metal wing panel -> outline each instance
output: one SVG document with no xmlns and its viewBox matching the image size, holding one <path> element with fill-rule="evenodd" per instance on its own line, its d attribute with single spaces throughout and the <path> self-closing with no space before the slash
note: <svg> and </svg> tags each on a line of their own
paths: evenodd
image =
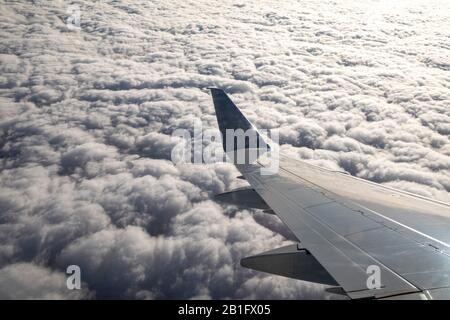
<svg viewBox="0 0 450 320">
<path fill-rule="evenodd" d="M 284 167 L 280 168 L 280 173 L 272 176 L 260 176 L 258 166 L 243 165 L 238 167 L 250 183 L 261 196 L 293 232 L 343 287 L 350 296 L 354 293 L 356 297 L 379 296 L 402 292 L 408 292 L 450 286 L 450 259 L 445 253 L 436 248 L 430 239 L 396 222 L 358 204 L 292 173 Z M 376 265 L 380 267 L 383 287 L 375 292 L 367 289 L 366 282 L 368 277 L 366 270 L 369 265 Z M 310 177 L 315 181 L 320 180 L 321 169 L 317 169 Z M 347 181 L 341 188 L 351 188 Z M 344 175 L 332 173 L 340 177 Z M 304 170 L 309 168 L 305 165 Z M 301 168 L 297 166 L 297 171 Z"/>
<path fill-rule="evenodd" d="M 400 277 L 339 234 L 327 225 L 312 215 L 287 196 L 283 195 L 287 190 L 280 187 L 280 183 L 285 186 L 294 186 L 298 193 L 301 193 L 302 184 L 289 184 L 289 179 L 280 175 L 268 176 L 260 176 L 259 167 L 250 165 L 238 166 L 239 169 L 255 189 L 291 230 L 302 243 L 339 283 L 350 296 L 355 295 L 359 298 L 364 297 L 372 297 L 376 295 L 386 295 L 393 292 L 400 293 L 419 291 L 415 287 Z M 383 275 L 382 282 L 382 288 L 376 291 L 368 289 L 366 283 L 368 277 L 366 270 L 369 265 L 379 265 Z M 330 199 L 322 195 L 323 199 L 322 203 L 329 203 Z"/>
<path fill-rule="evenodd" d="M 280 157 L 280 171 L 272 176 L 261 175 L 260 170 L 264 163 L 266 154 L 253 164 L 236 165 L 255 190 L 291 230 L 294 234 L 352 298 L 373 297 L 385 297 L 409 294 L 408 297 L 450 297 L 450 205 L 390 188 L 340 173 L 334 172 L 296 160 Z M 256 130 L 224 92 L 219 89 L 211 89 L 218 122 L 222 133 L 229 129 Z M 376 265 L 380 267 L 382 288 L 375 290 L 369 290 L 366 285 L 367 276 L 366 269 L 370 265 Z M 233 143 L 229 149 L 224 139 L 224 150 L 235 151 L 237 146 Z"/>
<path fill-rule="evenodd" d="M 450 228 L 450 209 L 448 205 L 421 197 L 415 197 L 410 194 L 375 184 L 349 176 L 338 174 L 294 160 L 287 160 L 294 162 L 296 166 L 288 168 L 297 174 L 293 175 L 301 180 L 306 177 L 314 183 L 315 188 L 350 209 L 349 213 L 359 212 L 367 219 L 380 224 L 383 228 L 379 230 L 367 230 L 352 237 L 345 236 L 353 243 L 419 288 L 423 290 L 450 286 L 450 268 L 449 245 L 442 240 L 442 235 L 448 236 Z M 359 225 L 352 214 L 344 218 L 339 222 L 345 226 L 345 221 L 353 226 Z M 331 226 L 339 233 L 337 219 L 332 219 L 336 222 Z M 359 198 L 349 196 L 358 190 Z M 323 204 L 308 210 L 318 210 Z M 367 246 L 369 238 L 372 245 Z M 329 214 L 333 217 L 335 211 Z M 378 233 L 378 238 L 372 235 Z M 386 239 L 391 239 L 389 244 Z"/>
<path fill-rule="evenodd" d="M 354 211 L 340 203 L 335 201 L 306 208 L 308 212 L 325 224 L 329 226 L 339 234 L 346 236 L 351 234 L 360 233 L 364 231 L 380 228 L 383 227 L 378 223 L 369 219 L 358 212 Z M 348 223 L 348 219 L 352 219 L 352 223 Z"/>
<path fill-rule="evenodd" d="M 351 176 L 334 172 L 308 164 L 302 161 L 281 157 L 280 166 L 294 175 L 312 184 L 320 189 L 326 190 L 335 197 L 346 200 L 358 205 L 359 208 L 365 208 L 369 211 L 381 214 L 384 221 L 393 220 L 395 226 L 400 224 L 414 230 L 417 236 L 425 234 L 429 240 L 435 242 L 441 250 L 445 250 L 450 248 L 450 207 L 448 204 L 397 190 Z"/>
</svg>

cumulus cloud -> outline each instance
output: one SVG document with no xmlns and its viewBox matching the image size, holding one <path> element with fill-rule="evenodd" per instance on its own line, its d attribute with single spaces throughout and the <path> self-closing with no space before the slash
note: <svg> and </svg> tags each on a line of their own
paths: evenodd
<svg viewBox="0 0 450 320">
<path fill-rule="evenodd" d="M 192 130 L 194 121 L 201 121 L 204 129 L 217 128 L 212 103 L 204 87 L 216 86 L 224 89 L 260 129 L 280 128 L 281 151 L 294 157 L 401 189 L 449 202 L 450 180 L 450 132 L 448 38 L 449 4 L 441 1 L 404 1 L 388 10 L 374 10 L 372 1 L 331 3 L 286 1 L 274 8 L 272 3 L 255 1 L 245 6 L 221 1 L 186 4 L 175 1 L 38 1 L 0 4 L 0 159 L 0 298 L 125 298 L 148 299 L 173 298 L 335 298 L 320 286 L 243 269 L 238 265 L 241 258 L 291 243 L 293 236 L 276 217 L 255 211 L 214 204 L 212 195 L 246 184 L 231 164 L 176 165 L 170 161 L 171 149 L 180 141 L 171 134 L 178 128 Z M 83 291 L 65 290 L 65 268 L 71 264 L 81 265 Z M 80 8 L 80 30 L 67 27 L 68 6 L 74 4 Z"/>
<path fill-rule="evenodd" d="M 52 271 L 43 267 L 28 263 L 20 263 L 16 264 L 11 264 L 0 269 L 0 299 L 41 299 L 45 300 L 66 299 L 86 299 L 90 298 L 90 293 L 84 288 L 80 290 L 67 290 L 66 283 L 66 275 L 58 272 Z"/>
</svg>

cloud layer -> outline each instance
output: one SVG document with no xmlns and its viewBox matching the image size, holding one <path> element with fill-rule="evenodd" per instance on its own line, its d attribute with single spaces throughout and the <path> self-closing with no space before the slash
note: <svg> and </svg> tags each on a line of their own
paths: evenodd
<svg viewBox="0 0 450 320">
<path fill-rule="evenodd" d="M 149 298 L 335 298 L 321 286 L 250 271 L 239 266 L 240 258 L 291 243 L 291 235 L 275 216 L 220 205 L 211 200 L 213 195 L 245 184 L 232 164 L 174 165 L 170 160 L 170 153 L 177 140 L 170 135 L 177 128 L 192 129 L 194 121 L 201 120 L 204 129 L 217 127 L 210 97 L 204 89 L 209 86 L 223 87 L 256 125 L 262 129 L 279 128 L 282 151 L 295 157 L 394 187 L 450 202 L 450 107 L 449 4 L 444 1 L 400 1 L 395 4 L 382 1 L 301 2 L 287 1 L 276 6 L 266 1 L 243 2 L 129 1 L 68 2 L 39 0 L 32 2 L 0 3 L 0 167 L 0 298 Z M 70 291 L 65 289 L 65 268 L 73 263 L 82 268 L 83 291 Z M 67 27 L 68 7 L 75 4 L 80 8 L 80 31 Z"/>
</svg>

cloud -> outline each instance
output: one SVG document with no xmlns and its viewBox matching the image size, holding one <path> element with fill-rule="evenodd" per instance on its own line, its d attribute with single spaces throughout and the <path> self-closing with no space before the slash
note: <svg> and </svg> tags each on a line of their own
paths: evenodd
<svg viewBox="0 0 450 320">
<path fill-rule="evenodd" d="M 12 264 L 0 269 L 0 299 L 18 299 L 22 300 L 35 299 L 43 300 L 68 299 L 88 299 L 91 297 L 89 292 L 85 289 L 79 290 L 67 290 L 66 283 L 66 275 L 58 272 L 52 271 L 43 267 L 28 263 L 20 263 L 16 264 Z"/>
<path fill-rule="evenodd" d="M 299 5 L 291 0 L 275 8 L 258 0 L 243 6 L 218 1 L 185 5 L 175 1 L 155 2 L 139 1 L 106 2 L 79 1 L 81 30 L 77 31 L 66 27 L 68 1 L 41 1 L 5 3 L 1 6 L 0 81 L 0 295 L 4 298 L 127 298 L 148 299 L 171 298 L 259 298 L 263 299 L 338 298 L 326 292 L 322 286 L 251 271 L 238 266 L 241 258 L 291 243 L 294 238 L 277 217 L 255 211 L 217 205 L 212 199 L 213 195 L 245 184 L 232 164 L 176 165 L 170 161 L 171 149 L 180 141 L 171 134 L 178 128 L 192 130 L 194 121 L 201 121 L 204 129 L 217 128 L 212 101 L 205 88 L 213 85 L 225 89 L 259 129 L 280 128 L 281 150 L 290 156 L 394 187 L 449 202 L 450 180 L 449 101 L 447 47 L 448 3 L 430 1 L 397 5 L 383 4 L 383 11 L 373 10 L 372 1 L 333 4 L 314 1 Z M 65 268 L 70 264 L 81 265 L 84 292 L 65 290 Z"/>
</svg>

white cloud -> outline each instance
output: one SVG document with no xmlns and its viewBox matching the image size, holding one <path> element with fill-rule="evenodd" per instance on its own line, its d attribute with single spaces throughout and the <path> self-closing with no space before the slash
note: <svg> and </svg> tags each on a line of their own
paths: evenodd
<svg viewBox="0 0 450 320">
<path fill-rule="evenodd" d="M 174 166 L 169 160 L 172 147 L 179 141 L 170 134 L 177 128 L 191 129 L 194 120 L 201 120 L 205 130 L 216 126 L 212 103 L 204 88 L 212 85 L 224 88 L 259 128 L 279 128 L 282 150 L 295 157 L 392 186 L 449 202 L 450 185 L 450 129 L 448 57 L 448 3 L 440 1 L 401 1 L 397 4 L 383 3 L 383 11 L 373 10 L 372 1 L 331 3 L 316 1 L 280 3 L 275 9 L 269 1 L 255 1 L 244 6 L 221 1 L 186 4 L 175 1 L 77 1 L 81 11 L 81 31 L 72 31 L 66 25 L 68 1 L 38 1 L 24 3 L 10 2 L 0 5 L 0 156 L 0 293 L 6 298 L 80 298 L 85 297 L 176 298 L 328 298 L 323 287 L 242 269 L 238 264 L 240 258 L 289 243 L 290 233 L 276 217 L 213 204 L 212 195 L 244 184 L 231 164 Z M 77 296 L 60 287 L 67 264 L 81 264 L 86 291 Z M 28 281 L 27 273 L 44 280 Z M 10 293 L 1 290 L 8 286 Z"/>
<path fill-rule="evenodd" d="M 66 284 L 66 275 L 62 273 L 53 271 L 43 267 L 28 263 L 20 263 L 18 264 L 12 264 L 0 269 L 0 299 L 27 299 L 51 300 L 60 299 L 87 299 L 92 298 L 92 294 L 87 289 L 77 290 L 68 290 Z"/>
</svg>

